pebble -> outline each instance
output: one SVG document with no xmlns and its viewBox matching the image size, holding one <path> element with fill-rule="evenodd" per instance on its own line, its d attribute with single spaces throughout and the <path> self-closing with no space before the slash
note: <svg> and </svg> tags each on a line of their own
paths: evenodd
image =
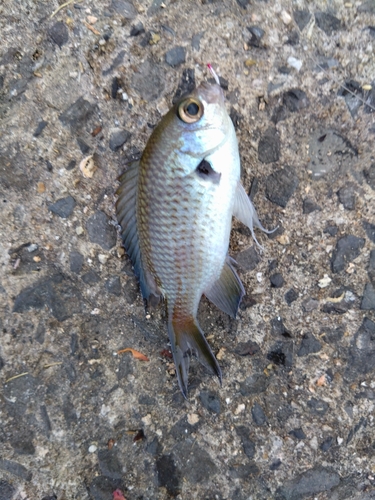
<svg viewBox="0 0 375 500">
<path fill-rule="evenodd" d="M 350 112 L 352 117 L 355 118 L 357 114 L 359 109 L 363 104 L 363 90 L 360 84 L 354 80 L 348 80 L 350 81 L 345 81 L 343 86 L 339 89 L 337 95 L 344 97 L 347 106 Z"/>
<path fill-rule="evenodd" d="M 297 356 L 301 357 L 310 354 L 319 352 L 322 348 L 322 346 L 320 342 L 316 339 L 312 333 L 308 332 L 304 334 L 298 350 L 297 352 Z"/>
<path fill-rule="evenodd" d="M 355 203 L 356 199 L 355 192 L 355 185 L 351 183 L 346 184 L 346 185 L 339 189 L 337 193 L 340 203 L 342 203 L 345 209 L 350 210 L 354 210 L 355 208 Z"/>
<path fill-rule="evenodd" d="M 240 391 L 241 395 L 246 397 L 248 396 L 265 392 L 270 382 L 264 373 L 256 373 L 246 378 L 240 385 Z"/>
<path fill-rule="evenodd" d="M 310 410 L 312 414 L 319 416 L 323 415 L 328 411 L 329 407 L 328 403 L 322 400 L 318 399 L 314 397 L 307 401 L 307 405 Z"/>
<path fill-rule="evenodd" d="M 276 273 L 270 276 L 270 278 L 271 286 L 275 288 L 281 288 L 284 284 L 285 282 L 283 276 L 280 274 L 282 273 Z"/>
<path fill-rule="evenodd" d="M 260 262 L 261 258 L 254 245 L 244 250 L 237 254 L 236 253 L 235 259 L 238 264 L 244 272 L 248 272 L 254 270 Z"/>
<path fill-rule="evenodd" d="M 308 107 L 310 104 L 309 100 L 306 94 L 302 89 L 295 88 L 288 91 L 283 94 L 283 103 L 286 108 L 291 112 L 297 112 Z"/>
<path fill-rule="evenodd" d="M 325 228 L 323 232 L 327 234 L 328 234 L 333 237 L 337 235 L 338 229 L 338 227 L 336 226 L 332 226 L 330 225 Z"/>
<path fill-rule="evenodd" d="M 156 459 L 156 469 L 158 484 L 160 487 L 164 487 L 167 491 L 172 497 L 176 497 L 180 492 L 180 474 L 171 455 L 162 455 Z"/>
<path fill-rule="evenodd" d="M 98 457 L 99 467 L 103 475 L 112 479 L 121 479 L 122 475 L 122 466 L 119 460 L 116 449 L 112 448 L 113 449 L 98 450 Z"/>
<path fill-rule="evenodd" d="M 57 215 L 62 218 L 68 218 L 72 213 L 76 204 L 76 203 L 73 197 L 69 195 L 68 197 L 62 198 L 58 200 L 54 203 L 49 205 L 48 208 L 51 212 Z"/>
<path fill-rule="evenodd" d="M 243 425 L 240 425 L 235 427 L 237 433 L 241 440 L 243 450 L 245 454 L 250 460 L 254 458 L 255 454 L 255 444 L 250 437 L 250 429 Z"/>
<path fill-rule="evenodd" d="M 132 79 L 132 87 L 145 101 L 149 102 L 159 98 L 163 91 L 165 86 L 164 82 L 165 80 L 164 69 L 160 66 L 151 60 L 147 60 L 139 66 L 138 71 L 133 74 Z"/>
<path fill-rule="evenodd" d="M 69 126 L 74 133 L 79 129 L 83 127 L 94 113 L 96 106 L 83 98 L 81 97 L 67 108 L 64 112 L 59 115 L 59 119 L 64 126 Z"/>
<path fill-rule="evenodd" d="M 131 135 L 129 131 L 123 130 L 125 129 L 115 128 L 117 129 L 112 129 L 109 141 L 109 146 L 112 151 L 116 151 L 119 149 L 127 142 Z"/>
<path fill-rule="evenodd" d="M 121 282 L 119 277 L 117 276 L 112 276 L 106 280 L 105 285 L 106 288 L 109 293 L 114 295 L 119 296 L 122 294 Z"/>
<path fill-rule="evenodd" d="M 298 475 L 293 479 L 288 481 L 276 491 L 276 498 L 279 500 L 299 500 L 306 497 L 311 498 L 321 492 L 329 491 L 340 484 L 340 476 L 333 469 L 319 465 Z"/>
<path fill-rule="evenodd" d="M 67 171 L 70 171 L 74 169 L 76 165 L 76 160 L 71 160 L 66 167 L 65 167 Z"/>
<path fill-rule="evenodd" d="M 278 336 L 291 337 L 291 335 L 284 325 L 282 319 L 279 315 L 271 320 L 271 334 L 278 337 Z"/>
<path fill-rule="evenodd" d="M 194 35 L 193 34 L 191 45 L 194 50 L 199 51 L 200 49 L 200 42 L 203 36 L 204 36 L 204 32 L 201 32 Z"/>
<path fill-rule="evenodd" d="M 298 73 L 302 67 L 303 63 L 304 62 L 292 56 L 289 56 L 287 60 L 287 64 L 291 67 L 297 70 Z M 294 42 L 293 44 L 295 44 Z"/>
<path fill-rule="evenodd" d="M 249 46 L 256 47 L 260 47 L 261 45 L 261 39 L 263 38 L 265 31 L 259 27 L 257 26 L 249 26 L 251 27 L 247 27 L 247 29 L 250 33 L 251 34 L 251 38 L 247 40 L 247 45 Z"/>
<path fill-rule="evenodd" d="M 27 469 L 22 465 L 17 462 L 11 460 L 3 459 L 0 458 L 0 469 L 5 471 L 25 481 L 30 482 L 32 478 L 32 472 Z"/>
<path fill-rule="evenodd" d="M 90 445 L 88 449 L 88 452 L 91 453 L 95 453 L 97 450 L 97 446 L 95 445 Z"/>
<path fill-rule="evenodd" d="M 283 10 L 280 16 L 282 20 L 285 25 L 289 25 L 292 21 L 292 17 L 291 16 L 287 11 Z"/>
<path fill-rule="evenodd" d="M 364 174 L 366 181 L 370 187 L 374 190 L 375 190 L 375 163 L 373 163 L 369 168 L 368 170 L 364 170 Z"/>
<path fill-rule="evenodd" d="M 186 59 L 186 51 L 184 47 L 180 46 L 176 46 L 168 51 L 165 55 L 165 59 L 166 63 L 172 67 L 175 67 L 185 63 Z"/>
<path fill-rule="evenodd" d="M 132 2 L 127 1 L 123 0 L 112 0 L 111 5 L 111 9 L 118 13 L 121 16 L 128 20 L 132 20 L 137 16 L 137 12 Z"/>
<path fill-rule="evenodd" d="M 130 32 L 130 36 L 135 37 L 140 35 L 141 34 L 145 33 L 145 31 L 143 23 L 141 21 L 136 24 L 132 26 Z"/>
<path fill-rule="evenodd" d="M 61 48 L 64 45 L 69 42 L 69 34 L 68 29 L 65 23 L 61 21 L 59 21 L 54 24 L 48 29 L 48 33 L 53 42 Z"/>
<path fill-rule="evenodd" d="M 333 272 L 336 273 L 343 271 L 348 263 L 352 261 L 361 254 L 359 253 L 363 247 L 365 243 L 365 239 L 357 237 L 353 235 L 346 235 L 338 240 L 336 247 L 332 255 L 331 262 L 331 267 Z"/>
<path fill-rule="evenodd" d="M 307 10 L 293 10 L 293 16 L 295 21 L 297 25 L 301 32 L 305 27 L 306 27 L 309 22 L 311 18 L 311 13 Z"/>
<path fill-rule="evenodd" d="M 310 297 L 309 297 L 302 302 L 302 307 L 305 312 L 310 312 L 317 309 L 319 306 L 319 301 Z"/>
<path fill-rule="evenodd" d="M 298 299 L 298 293 L 292 288 L 286 292 L 284 296 L 285 300 L 289 306 L 296 300 Z"/>
<path fill-rule="evenodd" d="M 375 242 L 375 224 L 372 224 L 365 220 L 362 223 L 363 227 L 365 230 L 366 234 L 370 241 L 372 241 L 374 244 Z"/>
<path fill-rule="evenodd" d="M 45 127 L 48 125 L 48 122 L 43 120 L 39 122 L 35 131 L 34 132 L 33 136 L 36 137 L 40 136 Z"/>
<path fill-rule="evenodd" d="M 266 189 L 265 189 L 267 198 L 272 202 L 284 208 L 285 208 L 289 200 L 299 185 L 299 181 L 295 169 L 290 166 L 285 166 L 285 167 L 274 172 L 267 177 L 266 182 Z"/>
<path fill-rule="evenodd" d="M 290 435 L 294 437 L 299 440 L 303 440 L 306 439 L 306 435 L 302 429 L 301 427 L 299 428 L 293 429 L 289 432 L 289 436 Z"/>
<path fill-rule="evenodd" d="M 206 409 L 213 413 L 220 414 L 221 412 L 221 405 L 219 397 L 216 392 L 208 391 L 201 391 L 199 396 L 202 404 Z"/>
<path fill-rule="evenodd" d="M 335 31 L 342 29 L 342 25 L 340 20 L 335 16 L 327 12 L 319 11 L 315 13 L 315 21 L 317 26 L 322 30 L 329 36 L 332 36 Z"/>
<path fill-rule="evenodd" d="M 91 242 L 98 244 L 105 250 L 109 250 L 116 245 L 117 235 L 115 227 L 109 223 L 110 221 L 109 217 L 105 213 L 101 211 L 97 211 L 87 220 L 86 224 L 86 228 Z"/>
<path fill-rule="evenodd" d="M 263 163 L 270 163 L 278 161 L 280 156 L 280 140 L 279 135 L 276 128 L 270 127 L 266 131 L 261 138 L 258 145 L 258 159 Z"/>
<path fill-rule="evenodd" d="M 267 423 L 267 419 L 265 414 L 263 410 L 260 405 L 259 405 L 256 401 L 251 409 L 251 412 L 254 423 L 258 426 L 263 426 Z"/>
<path fill-rule="evenodd" d="M 366 283 L 360 307 L 361 310 L 375 310 L 375 289 L 372 283 Z"/>
<path fill-rule="evenodd" d="M 315 211 L 320 211 L 321 209 L 321 207 L 314 201 L 310 198 L 305 198 L 303 201 L 303 213 L 305 214 L 309 214 Z"/>
</svg>

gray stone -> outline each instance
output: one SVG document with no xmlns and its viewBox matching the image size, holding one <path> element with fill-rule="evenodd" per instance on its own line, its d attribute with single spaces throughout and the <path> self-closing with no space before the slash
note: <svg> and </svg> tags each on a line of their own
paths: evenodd
<svg viewBox="0 0 375 500">
<path fill-rule="evenodd" d="M 88 285 L 92 285 L 99 282 L 100 280 L 100 276 L 93 270 L 91 270 L 83 274 L 81 278 L 84 283 Z"/>
<path fill-rule="evenodd" d="M 68 107 L 64 112 L 59 115 L 59 119 L 64 126 L 69 126 L 72 132 L 75 132 L 87 124 L 88 121 L 94 113 L 96 107 L 88 101 L 81 97 Z"/>
<path fill-rule="evenodd" d="M 293 16 L 295 21 L 297 25 L 301 32 L 305 27 L 306 27 L 309 22 L 311 18 L 311 13 L 307 10 L 293 10 Z"/>
<path fill-rule="evenodd" d="M 207 451 L 200 447 L 197 443 L 195 439 L 191 439 L 189 438 L 177 444 L 173 453 L 175 457 L 175 460 L 184 478 L 192 485 L 206 481 L 208 477 L 213 477 L 217 472 L 217 468 Z M 188 468 L 185 464 L 189 464 Z"/>
<path fill-rule="evenodd" d="M 276 498 L 282 500 L 300 500 L 317 494 L 321 492 L 329 491 L 340 483 L 340 476 L 332 469 L 321 466 L 317 466 L 304 472 L 293 479 L 287 482 L 280 488 L 276 491 Z"/>
<path fill-rule="evenodd" d="M 315 202 L 310 198 L 305 198 L 303 201 L 303 213 L 305 214 L 309 214 L 315 211 L 320 211 L 321 209 L 321 207 Z"/>
<path fill-rule="evenodd" d="M 173 438 L 177 441 L 184 440 L 188 437 L 193 433 L 196 433 L 201 423 L 200 421 L 193 425 L 189 424 L 186 416 L 183 417 L 171 428 L 170 433 Z"/>
<path fill-rule="evenodd" d="M 367 182 L 372 189 L 375 190 L 375 163 L 373 163 L 368 169 L 364 170 L 364 175 Z"/>
<path fill-rule="evenodd" d="M 58 200 L 54 203 L 49 205 L 48 208 L 51 212 L 57 215 L 62 218 L 67 218 L 71 215 L 76 204 L 76 203 L 73 197 L 69 195 L 68 197 L 62 198 Z"/>
<path fill-rule="evenodd" d="M 281 366 L 285 366 L 287 368 L 291 368 L 293 364 L 293 354 L 294 348 L 291 342 L 285 341 L 287 342 L 279 342 L 273 346 L 270 351 L 267 355 L 267 359 L 269 359 L 273 364 Z"/>
<path fill-rule="evenodd" d="M 345 328 L 342 326 L 340 326 L 336 328 L 330 328 L 324 331 L 323 330 L 322 336 L 321 336 L 324 341 L 330 344 L 335 344 L 339 342 L 340 342 L 343 337 L 345 332 Z"/>
<path fill-rule="evenodd" d="M 256 47 L 260 47 L 261 45 L 261 39 L 263 38 L 265 31 L 261 28 L 257 26 L 249 26 L 251 27 L 247 27 L 247 28 L 251 35 L 250 39 L 248 39 L 247 43 L 249 46 Z"/>
<path fill-rule="evenodd" d="M 362 223 L 366 233 L 367 237 L 374 243 L 375 243 L 375 224 L 372 224 L 364 220 L 363 223 Z"/>
<path fill-rule="evenodd" d="M 211 391 L 201 391 L 199 396 L 203 406 L 208 410 L 213 413 L 220 414 L 221 410 L 221 405 L 220 400 L 217 394 Z"/>
<path fill-rule="evenodd" d="M 145 31 L 143 23 L 140 20 L 137 24 L 133 25 L 130 32 L 130 36 L 132 36 L 134 37 L 144 33 Z"/>
<path fill-rule="evenodd" d="M 235 463 L 234 465 L 230 466 L 229 467 L 229 472 L 232 477 L 243 481 L 245 480 L 249 480 L 251 481 L 253 476 L 257 475 L 261 472 L 255 463 L 245 464 Z"/>
<path fill-rule="evenodd" d="M 109 146 L 112 151 L 116 151 L 127 142 L 131 135 L 130 132 L 126 131 L 127 130 L 117 128 L 117 129 L 112 130 L 111 133 L 109 141 Z"/>
<path fill-rule="evenodd" d="M 113 492 L 117 489 L 124 489 L 121 479 L 113 479 L 103 476 L 96 476 L 89 485 L 88 488 L 92 500 L 113 500 Z"/>
<path fill-rule="evenodd" d="M 106 214 L 101 211 L 97 211 L 87 220 L 86 227 L 89 237 L 90 241 L 99 245 L 106 250 L 110 250 L 116 244 L 117 238 L 116 234 L 116 230 L 113 225 L 109 224 L 110 220 Z"/>
<path fill-rule="evenodd" d="M 254 270 L 257 266 L 261 260 L 259 253 L 254 246 L 253 246 L 236 254 L 235 259 L 243 271 L 248 272 Z"/>
<path fill-rule="evenodd" d="M 269 377 L 268 379 L 264 373 L 256 373 L 246 378 L 240 385 L 240 392 L 242 396 L 248 396 L 265 392 L 270 382 Z"/>
<path fill-rule="evenodd" d="M 12 499 L 14 494 L 16 490 L 15 489 L 11 484 L 4 480 L 0 480 L 0 500 L 8 500 Z"/>
<path fill-rule="evenodd" d="M 297 189 L 299 182 L 297 175 L 294 168 L 286 165 L 285 167 L 274 172 L 266 178 L 266 197 L 272 202 L 284 208 L 285 208 L 289 200 Z"/>
<path fill-rule="evenodd" d="M 33 309 L 39 310 L 47 307 L 58 321 L 63 321 L 82 311 L 83 301 L 77 288 L 73 285 L 61 274 L 57 274 L 49 278 L 41 280 L 21 291 L 15 299 L 13 308 L 13 312 L 23 313 Z"/>
<path fill-rule="evenodd" d="M 312 178 L 316 180 L 328 174 L 332 171 L 338 170 L 344 167 L 348 169 L 353 162 L 353 158 L 357 158 L 358 152 L 350 143 L 347 139 L 334 130 L 328 129 L 318 129 L 311 137 L 309 147 L 310 162 L 307 167 L 312 173 Z"/>
<path fill-rule="evenodd" d="M 69 34 L 68 29 L 64 22 L 60 21 L 59 21 L 49 28 L 48 33 L 51 38 L 55 44 L 57 44 L 60 48 L 64 45 L 69 41 Z"/>
<path fill-rule="evenodd" d="M 185 63 L 186 57 L 186 51 L 184 47 L 180 46 L 176 46 L 168 51 L 165 55 L 165 60 L 167 64 L 173 67 L 175 67 Z"/>
<path fill-rule="evenodd" d="M 292 288 L 286 292 L 284 296 L 285 300 L 289 306 L 295 301 L 298 299 L 298 293 Z"/>
<path fill-rule="evenodd" d="M 14 461 L 9 460 L 5 459 L 0 459 L 0 469 L 5 471 L 15 476 L 20 478 L 25 481 L 30 482 L 32 478 L 32 472 L 28 470 L 22 465 Z"/>
<path fill-rule="evenodd" d="M 37 127 L 33 135 L 35 137 L 36 137 L 40 136 L 45 127 L 48 125 L 48 122 L 43 120 L 39 122 Z"/>
<path fill-rule="evenodd" d="M 35 449 L 34 445 L 32 441 L 34 436 L 32 431 L 29 430 L 24 432 L 19 432 L 11 438 L 10 443 L 13 448 L 17 454 L 24 455 L 31 455 L 35 454 Z"/>
<path fill-rule="evenodd" d="M 315 21 L 318 27 L 325 32 L 328 36 L 332 36 L 333 32 L 342 29 L 342 25 L 340 20 L 335 16 L 327 12 L 320 11 L 315 13 Z"/>
<path fill-rule="evenodd" d="M 256 401 L 251 409 L 251 413 L 253 418 L 254 423 L 258 426 L 263 426 L 267 423 L 267 419 L 265 414 L 261 406 L 260 406 Z"/>
<path fill-rule="evenodd" d="M 137 11 L 134 6 L 132 2 L 123 0 L 112 0 L 111 4 L 111 8 L 116 12 L 123 17 L 128 20 L 133 20 L 137 15 Z"/>
<path fill-rule="evenodd" d="M 122 470 L 122 466 L 120 462 L 117 454 L 117 450 L 113 448 L 111 449 L 98 450 L 98 460 L 100 469 L 102 473 L 105 477 L 109 477 L 111 479 L 121 479 L 123 474 Z"/>
<path fill-rule="evenodd" d="M 137 72 L 132 75 L 132 87 L 145 101 L 149 102 L 159 98 L 163 91 L 165 86 L 164 83 L 165 79 L 164 74 L 164 70 L 157 64 L 151 60 L 148 59 L 140 65 Z"/>
<path fill-rule="evenodd" d="M 156 468 L 159 486 L 165 487 L 167 491 L 172 497 L 176 497 L 180 491 L 180 474 L 171 455 L 161 455 L 156 461 Z"/>
<path fill-rule="evenodd" d="M 121 295 L 122 291 L 120 278 L 117 276 L 112 276 L 106 280 L 105 285 L 106 288 L 108 292 L 114 295 L 119 296 Z"/>
<path fill-rule="evenodd" d="M 180 100 L 182 96 L 193 91 L 196 86 L 195 75 L 195 70 L 192 68 L 187 68 L 183 70 L 182 76 L 177 89 L 173 98 L 172 103 L 174 104 Z"/>
<path fill-rule="evenodd" d="M 84 262 L 84 258 L 82 254 L 76 251 L 72 251 L 69 255 L 70 270 L 75 273 L 78 274 L 82 269 Z"/>
<path fill-rule="evenodd" d="M 375 1 L 373 0 L 366 0 L 362 2 L 361 3 L 358 7 L 358 12 L 365 13 L 375 14 Z"/>
<path fill-rule="evenodd" d="M 354 184 L 350 183 L 339 189 L 337 193 L 340 203 L 342 203 L 345 209 L 350 210 L 354 210 L 355 208 L 355 203 L 356 199 L 355 194 L 355 188 Z"/>
<path fill-rule="evenodd" d="M 304 334 L 299 348 L 297 354 L 297 356 L 301 357 L 310 354 L 315 353 L 320 351 L 322 347 L 320 342 L 310 333 L 309 332 Z"/>
<path fill-rule="evenodd" d="M 366 283 L 360 307 L 363 310 L 375 310 L 375 289 L 372 283 Z"/>
<path fill-rule="evenodd" d="M 353 235 L 346 235 L 338 240 L 336 247 L 332 255 L 331 262 L 331 267 L 333 272 L 336 273 L 343 271 L 348 263 L 352 261 L 359 256 L 360 252 L 363 247 L 365 243 L 365 239 L 357 237 Z"/>
<path fill-rule="evenodd" d="M 271 334 L 278 337 L 278 336 L 291 337 L 291 335 L 288 329 L 284 326 L 282 318 L 279 315 L 271 320 Z"/>
<path fill-rule="evenodd" d="M 279 135 L 276 129 L 270 126 L 266 131 L 261 138 L 258 144 L 258 159 L 263 163 L 270 163 L 278 161 L 280 156 L 280 140 Z"/>
<path fill-rule="evenodd" d="M 288 434 L 294 437 L 299 440 L 303 440 L 306 439 L 306 435 L 302 429 L 300 426 L 300 428 L 296 428 L 291 430 Z"/>
<path fill-rule="evenodd" d="M 288 91 L 283 94 L 283 103 L 286 108 L 291 112 L 297 112 L 308 107 L 310 104 L 309 100 L 305 92 L 297 88 L 295 88 Z"/>
<path fill-rule="evenodd" d="M 336 235 L 338 231 L 338 227 L 336 226 L 327 226 L 324 230 L 323 232 L 326 234 L 328 234 L 333 237 L 336 236 Z"/>
<path fill-rule="evenodd" d="M 281 273 L 274 273 L 274 274 L 270 276 L 270 278 L 271 286 L 275 288 L 281 288 L 284 284 L 285 282 L 283 276 L 282 277 Z"/>
<path fill-rule="evenodd" d="M 243 446 L 243 450 L 246 455 L 250 460 L 254 458 L 255 452 L 255 443 L 251 440 L 250 435 L 250 431 L 246 426 L 240 425 L 235 427 L 237 433 L 241 440 L 242 446 Z"/>
<path fill-rule="evenodd" d="M 204 32 L 201 32 L 194 35 L 193 35 L 191 44 L 193 49 L 197 51 L 201 50 L 200 49 L 200 41 L 204 34 Z"/>
<path fill-rule="evenodd" d="M 313 398 L 307 401 L 307 405 L 313 415 L 322 416 L 328 411 L 329 407 L 328 403 L 322 400 L 313 397 Z"/>
</svg>

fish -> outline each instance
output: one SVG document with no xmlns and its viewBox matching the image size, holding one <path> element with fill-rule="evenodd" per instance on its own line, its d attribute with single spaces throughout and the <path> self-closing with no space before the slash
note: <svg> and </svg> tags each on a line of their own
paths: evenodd
<svg viewBox="0 0 375 500">
<path fill-rule="evenodd" d="M 254 226 L 268 232 L 260 222 L 255 209 L 240 181 L 241 169 L 237 138 L 233 124 L 225 106 L 225 98 L 217 76 L 213 71 L 215 83 L 203 82 L 191 92 L 181 97 L 161 119 L 154 129 L 139 160 L 132 162 L 119 178 L 120 185 L 117 190 L 116 213 L 123 245 L 132 263 L 134 272 L 139 281 L 143 299 L 153 306 L 163 300 L 166 306 L 169 337 L 179 388 L 187 400 L 189 366 L 192 355 L 222 382 L 222 371 L 199 325 L 197 318 L 198 307 L 203 294 L 222 311 L 235 318 L 245 290 L 236 270 L 235 261 L 228 255 L 232 215 L 249 228 L 255 241 Z"/>
</svg>

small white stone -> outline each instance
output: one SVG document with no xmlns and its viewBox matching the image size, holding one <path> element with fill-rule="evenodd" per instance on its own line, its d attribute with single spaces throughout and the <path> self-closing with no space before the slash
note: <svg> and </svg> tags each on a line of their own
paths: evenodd
<svg viewBox="0 0 375 500">
<path fill-rule="evenodd" d="M 84 230 L 82 226 L 78 226 L 76 229 L 76 234 L 79 235 L 83 234 Z"/>
<path fill-rule="evenodd" d="M 245 409 L 245 404 L 239 404 L 236 409 L 235 408 L 234 414 L 237 415 L 244 411 Z"/>
<path fill-rule="evenodd" d="M 332 280 L 326 273 L 323 278 L 318 281 L 318 286 L 321 288 L 323 288 L 328 287 Z"/>
<path fill-rule="evenodd" d="M 341 445 L 343 442 L 343 438 L 339 437 L 337 437 L 337 441 L 338 445 Z"/>
<path fill-rule="evenodd" d="M 294 68 L 299 72 L 302 66 L 303 62 L 292 56 L 290 56 L 287 60 L 288 65 Z"/>
<path fill-rule="evenodd" d="M 38 249 L 38 245 L 34 243 L 32 244 L 30 244 L 27 248 L 28 252 L 31 253 L 37 250 Z"/>
<path fill-rule="evenodd" d="M 93 315 L 99 315 L 100 313 L 100 309 L 98 308 L 96 308 L 92 310 L 90 314 Z"/>
<path fill-rule="evenodd" d="M 88 449 L 89 453 L 93 453 L 97 450 L 97 446 L 95 445 L 90 445 Z"/>
<path fill-rule="evenodd" d="M 151 425 L 152 421 L 152 419 L 151 414 L 147 414 L 146 416 L 141 419 L 144 424 L 147 425 Z"/>
<path fill-rule="evenodd" d="M 259 283 L 263 282 L 262 281 L 262 274 L 263 273 L 260 272 L 256 273 L 256 278 Z"/>
<path fill-rule="evenodd" d="M 108 260 L 109 256 L 105 254 L 99 254 L 98 257 L 99 262 L 102 264 L 106 264 L 107 260 Z"/>
<path fill-rule="evenodd" d="M 284 24 L 288 25 L 292 22 L 292 18 L 288 12 L 284 11 L 282 11 L 281 14 L 281 18 L 284 23 Z"/>
</svg>

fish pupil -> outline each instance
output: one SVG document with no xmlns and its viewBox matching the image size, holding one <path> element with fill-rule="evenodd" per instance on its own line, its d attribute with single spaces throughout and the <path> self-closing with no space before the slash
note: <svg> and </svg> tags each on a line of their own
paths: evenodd
<svg viewBox="0 0 375 500">
<path fill-rule="evenodd" d="M 192 102 L 186 108 L 186 112 L 191 116 L 195 116 L 197 115 L 199 111 L 199 107 L 196 103 Z"/>
</svg>

